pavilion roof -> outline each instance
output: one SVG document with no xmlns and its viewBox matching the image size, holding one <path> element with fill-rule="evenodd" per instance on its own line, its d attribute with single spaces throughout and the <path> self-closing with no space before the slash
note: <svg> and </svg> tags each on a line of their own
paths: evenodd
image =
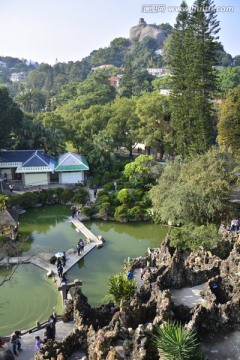
<svg viewBox="0 0 240 360">
<path fill-rule="evenodd" d="M 4 226 L 5 225 L 17 225 L 18 221 L 18 212 L 16 210 L 10 209 L 12 210 L 5 210 L 7 209 L 0 211 L 0 225 Z"/>
</svg>

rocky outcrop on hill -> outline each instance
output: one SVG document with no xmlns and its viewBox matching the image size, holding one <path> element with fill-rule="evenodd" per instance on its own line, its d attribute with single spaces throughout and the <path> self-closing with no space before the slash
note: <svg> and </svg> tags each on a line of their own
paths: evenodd
<svg viewBox="0 0 240 360">
<path fill-rule="evenodd" d="M 143 258 L 134 259 L 132 263 L 133 269 L 145 264 L 151 265 L 144 274 L 142 286 L 130 301 L 122 302 L 121 306 L 117 309 L 112 302 L 97 308 L 93 308 L 89 305 L 86 297 L 82 293 L 80 288 L 76 290 L 74 297 L 67 306 L 68 311 L 72 308 L 76 326 L 73 333 L 61 343 L 46 343 L 43 354 L 38 354 L 35 359 L 67 359 L 74 350 L 81 348 L 86 354 L 87 360 L 145 360 L 150 359 L 155 360 L 159 359 L 158 351 L 152 346 L 151 340 L 155 324 L 159 325 L 166 321 L 180 321 L 189 328 L 194 330 L 200 335 L 209 331 L 215 331 L 223 325 L 232 326 L 240 322 L 240 278 L 239 274 L 240 244 L 236 236 L 233 248 L 228 257 L 224 260 L 201 248 L 194 252 L 182 252 L 171 248 L 167 238 L 159 249 L 151 250 L 147 256 Z M 191 307 L 183 305 L 177 306 L 172 302 L 170 288 L 178 289 L 207 282 L 202 293 L 205 302 Z M 232 243 L 232 234 L 228 234 Z M 224 241 L 228 241 L 226 236 Z"/>
<path fill-rule="evenodd" d="M 166 32 L 160 29 L 157 25 L 153 24 L 148 24 L 141 18 L 138 25 L 134 26 L 130 28 L 130 40 L 133 41 L 141 41 L 146 37 L 150 37 L 156 40 L 157 42 L 158 47 L 161 48 L 163 47 L 163 43 L 167 36 Z"/>
</svg>

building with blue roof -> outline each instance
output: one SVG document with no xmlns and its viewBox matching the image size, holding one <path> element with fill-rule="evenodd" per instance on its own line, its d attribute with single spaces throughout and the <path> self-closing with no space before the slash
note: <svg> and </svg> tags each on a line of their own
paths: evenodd
<svg viewBox="0 0 240 360">
<path fill-rule="evenodd" d="M 67 184 L 84 183 L 85 178 L 85 174 L 89 169 L 87 161 L 85 157 L 81 155 L 69 152 L 58 157 L 53 157 L 45 153 L 41 150 L 4 150 L 0 152 L 0 170 L 2 177 L 6 174 L 9 180 L 21 180 L 25 186 L 32 186 L 49 185 L 52 181 L 57 182 L 60 184 Z"/>
</svg>

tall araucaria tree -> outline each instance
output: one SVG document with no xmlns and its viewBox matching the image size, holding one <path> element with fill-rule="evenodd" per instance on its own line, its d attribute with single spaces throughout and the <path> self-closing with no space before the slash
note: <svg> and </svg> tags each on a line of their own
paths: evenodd
<svg viewBox="0 0 240 360">
<path fill-rule="evenodd" d="M 173 77 L 173 86 L 171 96 L 172 122 L 176 152 L 184 156 L 194 153 L 201 153 L 206 151 L 210 147 L 214 140 L 214 135 L 212 118 L 211 114 L 212 108 L 211 100 L 217 87 L 217 81 L 215 71 L 213 67 L 215 63 L 216 45 L 217 34 L 219 30 L 219 23 L 216 19 L 216 10 L 212 0 L 196 0 L 190 13 L 184 0 L 181 5 L 181 10 L 177 18 L 176 24 L 171 37 L 170 45 L 168 48 L 169 55 L 168 55 L 171 65 Z"/>
</svg>

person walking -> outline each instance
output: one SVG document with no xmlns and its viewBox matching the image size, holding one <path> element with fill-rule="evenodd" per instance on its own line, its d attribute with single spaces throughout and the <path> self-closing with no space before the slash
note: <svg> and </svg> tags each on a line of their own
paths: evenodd
<svg viewBox="0 0 240 360">
<path fill-rule="evenodd" d="M 61 279 L 63 275 L 63 268 L 62 264 L 60 264 L 57 269 L 58 270 L 58 274 Z"/>
<path fill-rule="evenodd" d="M 21 332 L 17 330 L 11 335 L 10 343 L 11 341 L 13 348 L 13 352 L 15 356 L 19 356 L 18 355 L 17 351 L 22 351 L 21 347 L 21 343 L 20 341 L 21 337 L 20 336 Z"/>
<path fill-rule="evenodd" d="M 62 264 L 64 268 L 66 265 L 66 253 L 64 250 L 62 258 Z"/>
<path fill-rule="evenodd" d="M 53 341 L 55 340 L 56 330 L 56 317 L 53 315 L 51 315 L 48 320 L 49 331 L 50 333 L 50 337 Z"/>
<path fill-rule="evenodd" d="M 80 239 L 80 253 L 84 252 L 84 243 L 83 239 Z"/>
<path fill-rule="evenodd" d="M 80 243 L 81 239 L 78 241 L 77 248 L 78 256 L 80 256 L 81 251 L 81 247 Z"/>
<path fill-rule="evenodd" d="M 96 185 L 93 186 L 94 194 L 95 199 L 97 194 L 97 189 Z"/>
</svg>

